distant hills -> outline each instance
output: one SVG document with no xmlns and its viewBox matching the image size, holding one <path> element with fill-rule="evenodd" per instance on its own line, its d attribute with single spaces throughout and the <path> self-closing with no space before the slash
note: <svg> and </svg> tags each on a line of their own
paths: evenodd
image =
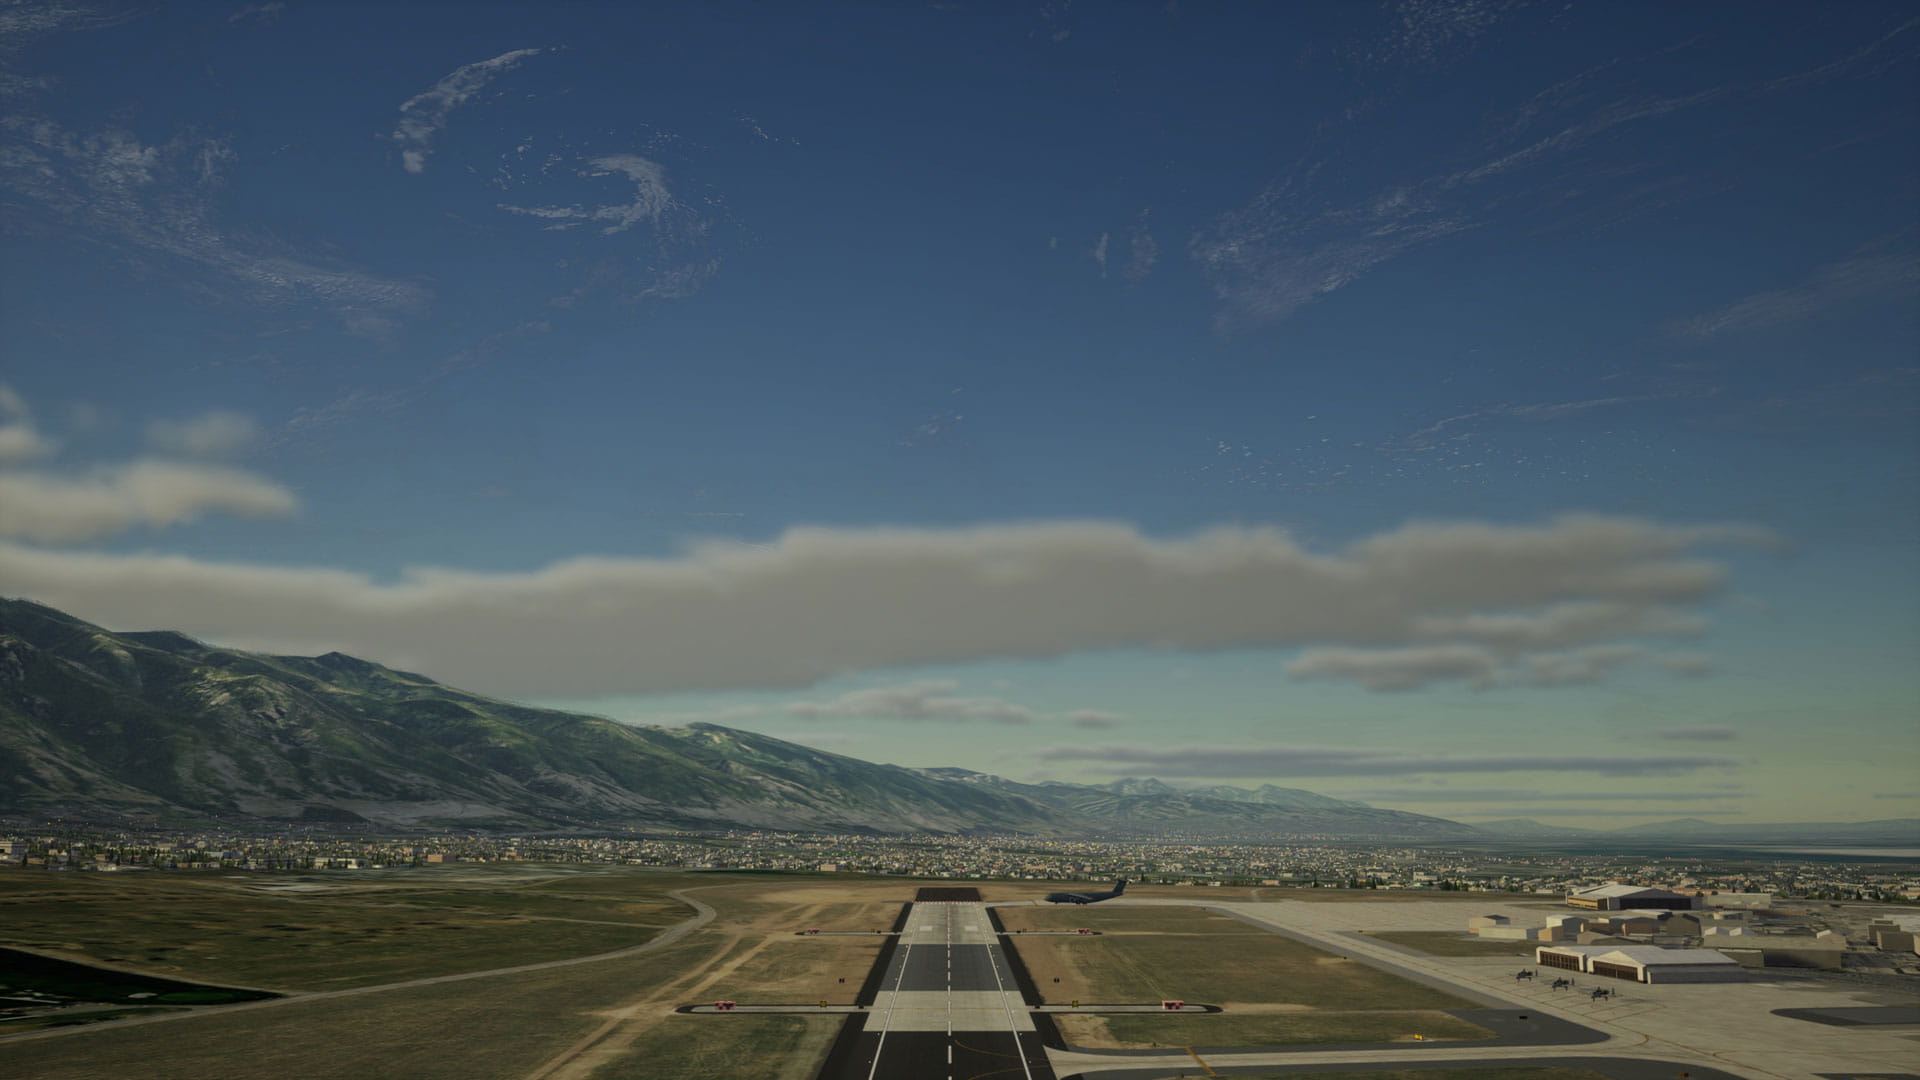
<svg viewBox="0 0 1920 1080">
<path fill-rule="evenodd" d="M 0 599 L 0 814 L 102 821 L 367 824 L 372 827 L 460 827 L 533 829 L 756 828 L 840 832 L 1021 833 L 1042 836 L 1312 837 L 1401 841 L 1500 840 L 1577 843 L 1653 839 L 1677 842 L 1916 844 L 1920 821 L 1730 827 L 1690 818 L 1611 831 L 1549 826 L 1522 819 L 1471 825 L 1278 786 L 1177 788 L 1152 778 L 1129 778 L 1102 785 L 1018 782 L 965 769 L 886 766 L 712 723 L 657 728 L 498 701 L 340 653 L 311 657 L 266 655 L 214 647 L 173 631 L 115 633 L 30 601 Z"/>
<path fill-rule="evenodd" d="M 1111 785 L 1023 784 L 961 769 L 917 769 L 877 764 L 710 723 L 676 728 L 646 727 L 502 702 L 335 652 L 317 657 L 274 656 L 217 648 L 173 632 L 115 633 L 30 601 L 0 601 L 0 812 L 103 820 L 364 822 L 387 827 L 450 826 L 513 828 L 757 828 L 882 832 L 1020 832 L 1041 835 L 1312 835 L 1393 839 L 1465 837 L 1474 830 L 1458 823 L 1281 788 L 1178 790 L 1152 780 L 1123 780 Z"/>
</svg>

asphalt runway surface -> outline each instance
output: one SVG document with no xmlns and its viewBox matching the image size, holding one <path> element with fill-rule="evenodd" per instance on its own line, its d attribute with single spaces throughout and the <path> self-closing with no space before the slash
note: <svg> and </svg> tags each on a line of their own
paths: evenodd
<svg viewBox="0 0 1920 1080">
<path fill-rule="evenodd" d="M 972 889 L 928 889 L 906 910 L 895 945 L 881 954 L 885 968 L 867 1012 L 848 1021 L 861 1027 L 845 1037 L 848 1045 L 831 1054 L 819 1080 L 1056 1080 L 1041 1039 L 986 910 Z"/>
</svg>

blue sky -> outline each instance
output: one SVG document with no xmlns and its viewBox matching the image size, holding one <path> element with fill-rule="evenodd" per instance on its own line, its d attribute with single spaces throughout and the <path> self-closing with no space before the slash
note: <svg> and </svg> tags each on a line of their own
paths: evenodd
<svg viewBox="0 0 1920 1080">
<path fill-rule="evenodd" d="M 353 652 L 481 691 L 651 723 L 708 719 L 878 760 L 1097 782 L 1123 775 L 1295 786 L 1474 821 L 1514 816 L 1610 826 L 1684 815 L 1731 822 L 1913 816 L 1920 583 L 1915 557 L 1920 22 L 1908 4 L 1661 5 L 1414 0 L 1379 4 L 334 5 L 0 5 L 0 186 L 7 245 L 0 276 L 0 587 L 119 629 L 170 627 L 246 648 Z"/>
</svg>

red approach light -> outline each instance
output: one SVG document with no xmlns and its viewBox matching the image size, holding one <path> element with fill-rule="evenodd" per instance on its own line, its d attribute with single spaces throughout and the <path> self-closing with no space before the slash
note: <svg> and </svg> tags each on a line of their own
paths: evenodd
<svg viewBox="0 0 1920 1080">
<path fill-rule="evenodd" d="M 1166 1011 L 1179 1011 L 1183 1009 L 1186 1004 L 1184 1000 L 1175 1000 L 1171 999 L 1162 1001 L 1162 1008 Z"/>
<path fill-rule="evenodd" d="M 716 1011 L 733 1011 L 736 1005 L 736 1000 L 719 1000 L 714 1003 Z"/>
</svg>

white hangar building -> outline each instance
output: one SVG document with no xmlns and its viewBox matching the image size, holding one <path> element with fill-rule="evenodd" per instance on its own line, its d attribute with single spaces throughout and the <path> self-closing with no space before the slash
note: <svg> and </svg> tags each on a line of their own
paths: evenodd
<svg viewBox="0 0 1920 1080">
<path fill-rule="evenodd" d="M 1670 949 L 1657 946 L 1563 946 L 1542 946 L 1536 950 L 1536 961 L 1541 967 L 1558 968 L 1649 984 L 1695 983 L 1741 981 L 1745 979 L 1745 970 L 1737 961 L 1711 949 Z"/>
</svg>

